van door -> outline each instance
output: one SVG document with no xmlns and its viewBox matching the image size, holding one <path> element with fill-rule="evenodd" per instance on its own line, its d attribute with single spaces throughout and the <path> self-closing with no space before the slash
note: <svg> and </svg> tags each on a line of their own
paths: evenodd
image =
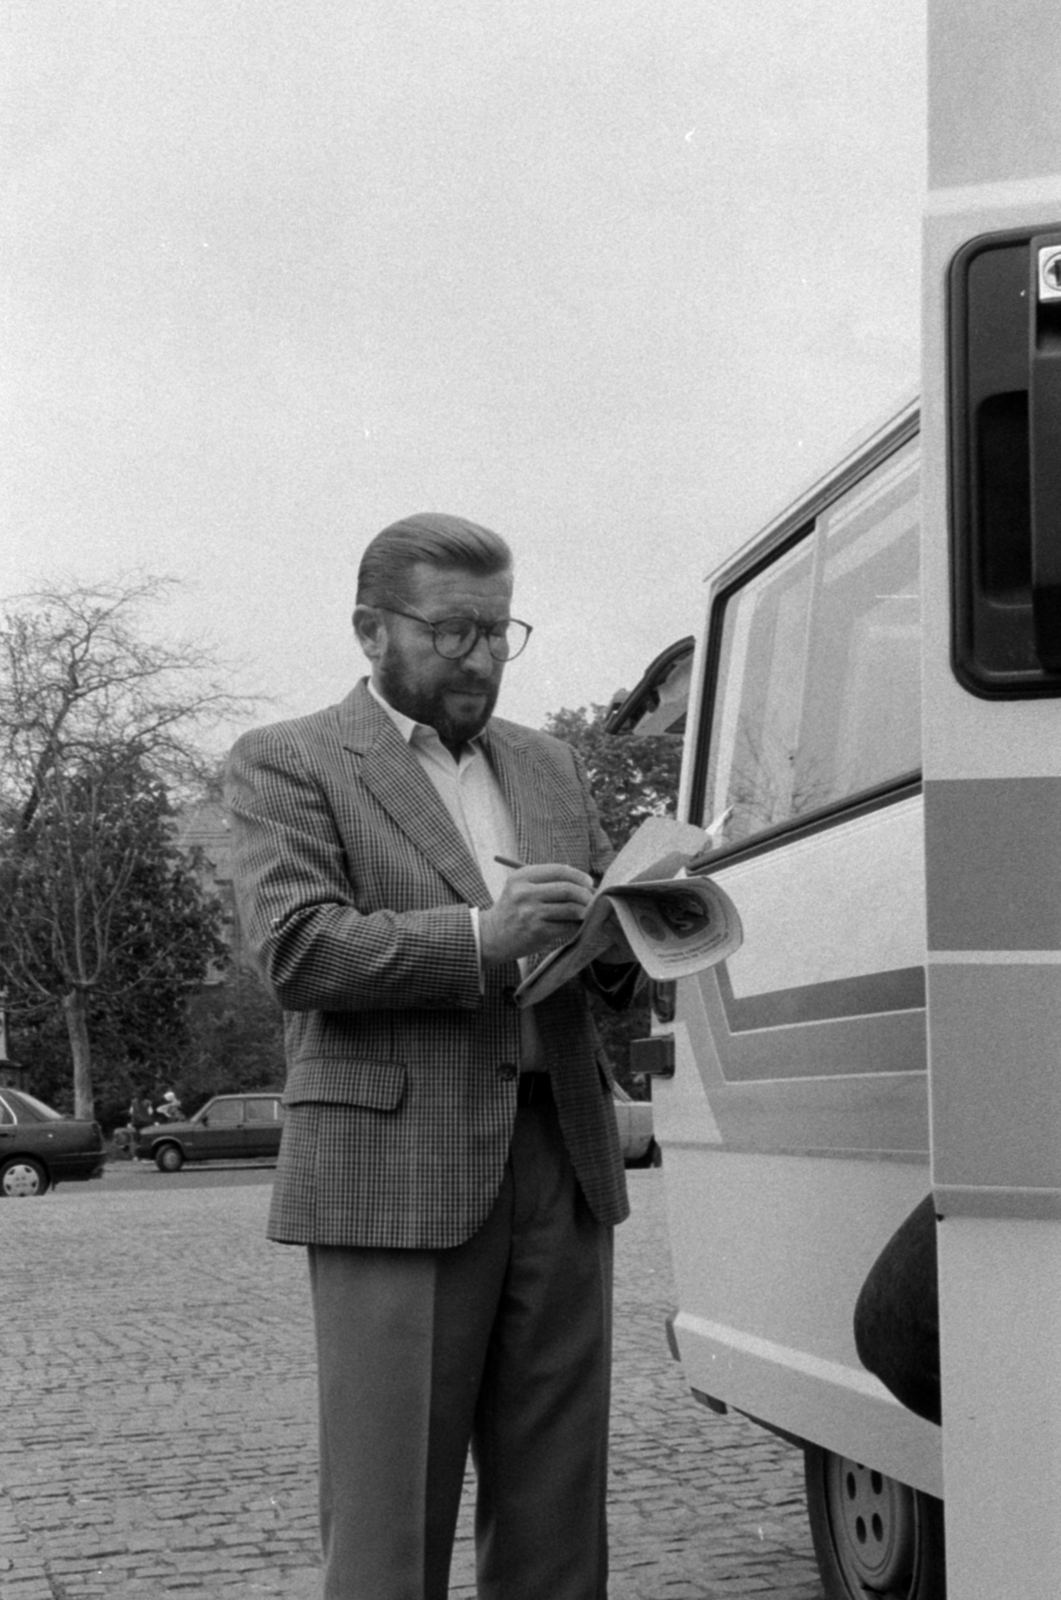
<svg viewBox="0 0 1061 1600">
<path fill-rule="evenodd" d="M 1031 0 L 1006 17 L 982 0 L 934 0 L 930 8 L 930 164 L 924 264 L 924 727 L 932 1162 L 938 1229 L 948 1582 L 954 1600 L 1054 1600 L 1061 1589 L 1061 802 L 1061 678 L 1057 672 L 1061 601 L 1056 579 L 1061 555 L 1061 157 L 1055 5 Z"/>
<path fill-rule="evenodd" d="M 910 407 L 740 553 L 713 581 L 698 700 L 689 728 L 682 811 L 691 821 L 716 824 L 715 848 L 703 864 L 734 899 L 744 926 L 743 947 L 726 962 L 680 984 L 673 1025 L 677 1073 L 655 1093 L 656 1136 L 663 1149 L 680 1302 L 674 1330 L 691 1387 L 832 1452 L 937 1496 L 941 1489 L 938 1430 L 903 1411 L 857 1361 L 851 1317 L 864 1276 L 886 1239 L 929 1188 L 924 981 L 924 882 L 920 777 L 919 453 L 916 410 Z"/>
</svg>

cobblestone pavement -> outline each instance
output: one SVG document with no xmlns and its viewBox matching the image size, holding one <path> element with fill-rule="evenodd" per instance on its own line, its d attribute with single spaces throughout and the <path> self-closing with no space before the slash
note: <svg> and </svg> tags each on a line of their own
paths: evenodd
<svg viewBox="0 0 1061 1600">
<path fill-rule="evenodd" d="M 148 1600 L 172 1594 L 232 1600 L 315 1600 L 317 1590 L 315 1379 L 303 1252 L 270 1244 L 262 1236 L 271 1175 L 235 1187 L 191 1186 L 176 1177 L 131 1181 L 131 1169 L 110 1168 L 100 1184 L 66 1186 L 38 1201 L 2 1202 L 0 1360 L 0 1595 L 3 1600 Z M 616 1358 L 611 1500 L 613 1600 L 820 1600 L 803 1507 L 799 1454 L 739 1418 L 715 1418 L 693 1402 L 665 1348 L 662 1320 L 673 1301 L 659 1171 L 630 1173 L 634 1215 L 617 1233 Z M 452 1576 L 451 1600 L 474 1597 L 469 1498 L 466 1494 Z"/>
</svg>

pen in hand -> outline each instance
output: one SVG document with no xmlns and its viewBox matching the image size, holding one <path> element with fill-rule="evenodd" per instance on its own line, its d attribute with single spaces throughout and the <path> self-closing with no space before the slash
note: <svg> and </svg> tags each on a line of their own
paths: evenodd
<svg viewBox="0 0 1061 1600">
<path fill-rule="evenodd" d="M 511 869 L 518 870 L 523 868 L 529 864 L 510 857 L 495 854 L 494 859 L 497 863 L 505 866 Z M 595 873 L 590 875 L 595 889 L 600 882 L 602 874 Z"/>
</svg>

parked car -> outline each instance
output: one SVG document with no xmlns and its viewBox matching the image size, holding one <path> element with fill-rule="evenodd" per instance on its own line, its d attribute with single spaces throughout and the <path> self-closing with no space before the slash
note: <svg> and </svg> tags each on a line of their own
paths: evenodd
<svg viewBox="0 0 1061 1600">
<path fill-rule="evenodd" d="M 652 1101 L 636 1101 L 616 1082 L 613 1093 L 613 1101 L 625 1167 L 646 1167 L 659 1164 L 659 1151 L 654 1137 Z"/>
<path fill-rule="evenodd" d="M 152 1124 L 137 1131 L 134 1144 L 135 1157 L 153 1160 L 162 1172 L 176 1172 L 188 1161 L 253 1159 L 277 1157 L 283 1125 L 283 1110 L 280 1092 L 219 1095 L 208 1101 L 191 1119 Z"/>
<path fill-rule="evenodd" d="M 0 1086 L 0 1195 L 7 1197 L 25 1197 L 41 1195 L 61 1181 L 87 1180 L 100 1177 L 107 1159 L 100 1125 L 92 1120 L 66 1117 L 26 1092 Z"/>
</svg>

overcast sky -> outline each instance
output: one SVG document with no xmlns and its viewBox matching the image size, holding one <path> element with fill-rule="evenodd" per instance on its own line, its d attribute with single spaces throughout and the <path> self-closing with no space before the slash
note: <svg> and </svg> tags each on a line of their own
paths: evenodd
<svg viewBox="0 0 1061 1600">
<path fill-rule="evenodd" d="M 549 711 L 607 700 L 669 642 L 701 624 L 702 578 L 868 423 L 882 418 L 918 385 L 919 223 L 925 171 L 923 0 L 353 0 L 8 0 L 4 10 L 4 427 L 0 596 L 69 575 L 90 582 L 136 568 L 186 580 L 158 623 L 165 632 L 208 632 L 222 655 L 242 662 L 232 687 L 276 696 L 270 715 L 302 713 L 340 698 L 363 667 L 348 626 L 360 549 L 383 524 L 420 509 L 457 512 L 502 531 L 517 552 L 516 613 L 536 625 L 529 652 L 509 669 L 499 710 L 537 726 Z"/>
</svg>

